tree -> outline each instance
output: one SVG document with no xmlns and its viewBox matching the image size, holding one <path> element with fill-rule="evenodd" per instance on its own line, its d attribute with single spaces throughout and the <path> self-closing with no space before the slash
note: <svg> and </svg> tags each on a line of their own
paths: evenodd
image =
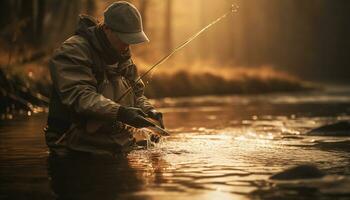
<svg viewBox="0 0 350 200">
<path fill-rule="evenodd" d="M 166 3 L 165 22 L 164 39 L 165 52 L 170 52 L 172 49 L 172 11 L 173 1 L 171 0 L 167 0 Z"/>
</svg>

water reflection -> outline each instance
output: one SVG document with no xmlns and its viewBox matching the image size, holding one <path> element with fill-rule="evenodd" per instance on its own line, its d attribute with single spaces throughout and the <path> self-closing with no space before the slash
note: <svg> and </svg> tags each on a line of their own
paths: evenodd
<svg viewBox="0 0 350 200">
<path fill-rule="evenodd" d="M 51 154 L 48 159 L 48 172 L 51 188 L 55 195 L 56 199 L 106 199 L 104 200 L 115 199 L 124 193 L 128 192 L 131 193 L 140 189 L 144 183 L 140 176 L 138 178 L 136 171 L 130 168 L 128 161 L 123 155 L 117 158 L 109 157 L 100 157 L 84 155 L 71 155 L 64 157 L 53 156 Z"/>
<path fill-rule="evenodd" d="M 162 154 L 158 151 L 150 151 L 146 154 L 141 150 L 135 152 L 131 158 L 126 155 L 118 155 L 117 157 L 107 156 L 97 156 L 73 153 L 64 157 L 52 155 L 48 156 L 48 174 L 51 187 L 56 199 L 114 199 L 129 196 L 133 196 L 133 199 L 144 199 L 144 195 L 136 195 L 140 191 L 145 187 L 151 185 L 155 186 L 167 183 L 165 171 L 168 165 L 166 161 L 162 159 Z"/>
</svg>

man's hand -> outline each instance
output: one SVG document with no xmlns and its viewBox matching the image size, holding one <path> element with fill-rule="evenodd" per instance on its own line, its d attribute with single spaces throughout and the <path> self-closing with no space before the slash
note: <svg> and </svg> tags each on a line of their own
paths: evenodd
<svg viewBox="0 0 350 200">
<path fill-rule="evenodd" d="M 162 128 L 164 129 L 163 117 L 162 113 L 157 111 L 154 109 L 151 110 L 147 113 L 148 117 L 149 117 L 158 121 L 161 127 Z"/>
<path fill-rule="evenodd" d="M 136 128 L 138 128 L 154 126 L 155 125 L 148 121 L 143 117 L 147 117 L 147 116 L 141 109 L 133 107 L 127 107 L 121 106 L 119 109 L 118 113 L 117 120 L 121 122 L 132 126 Z"/>
</svg>

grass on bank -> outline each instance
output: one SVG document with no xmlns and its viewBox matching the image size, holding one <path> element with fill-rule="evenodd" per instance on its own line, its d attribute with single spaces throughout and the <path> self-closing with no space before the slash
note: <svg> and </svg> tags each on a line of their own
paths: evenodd
<svg viewBox="0 0 350 200">
<path fill-rule="evenodd" d="M 162 68 L 157 70 L 149 76 L 148 76 L 143 80 L 146 84 L 146 95 L 152 98 L 189 96 L 212 95 L 248 94 L 258 94 L 280 92 L 294 92 L 314 89 L 315 86 L 288 74 L 277 70 L 270 66 L 250 67 L 239 67 L 221 66 L 205 65 L 198 63 L 199 64 L 185 65 L 168 68 Z M 144 70 L 142 68 L 140 74 L 142 74 Z"/>
</svg>

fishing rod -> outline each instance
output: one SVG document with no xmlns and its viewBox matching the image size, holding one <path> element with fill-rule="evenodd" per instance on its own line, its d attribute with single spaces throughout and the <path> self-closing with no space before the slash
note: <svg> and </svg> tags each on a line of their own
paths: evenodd
<svg viewBox="0 0 350 200">
<path fill-rule="evenodd" d="M 227 12 L 215 20 L 190 37 L 178 46 L 168 54 L 166 55 L 157 62 L 152 66 L 137 79 L 136 80 L 118 99 L 116 102 L 120 102 L 136 85 L 140 80 L 146 76 L 156 67 L 160 65 L 170 58 L 175 53 L 183 48 L 191 42 L 201 34 L 220 21 L 225 18 L 230 14 L 233 14 L 238 12 L 239 6 L 235 4 L 232 4 L 231 7 L 230 11 Z"/>
</svg>

